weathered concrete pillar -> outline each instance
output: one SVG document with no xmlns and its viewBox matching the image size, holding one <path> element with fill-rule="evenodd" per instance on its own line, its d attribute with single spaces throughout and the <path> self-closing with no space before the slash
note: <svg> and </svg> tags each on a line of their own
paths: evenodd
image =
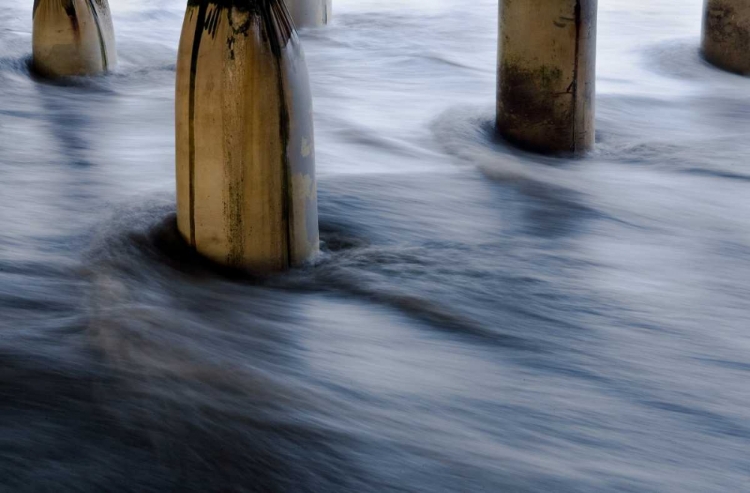
<svg viewBox="0 0 750 493">
<path fill-rule="evenodd" d="M 49 77 L 92 75 L 106 71 L 116 65 L 115 35 L 108 0 L 35 0 L 33 10 L 33 64 L 36 71 L 42 75 Z"/>
<path fill-rule="evenodd" d="M 189 0 L 178 53 L 176 97 L 176 155 L 178 228 L 184 238 L 201 254 L 222 265 L 259 271 L 277 271 L 302 263 L 318 251 L 319 241 L 311 97 L 306 62 L 289 14 L 282 0 Z"/>
<path fill-rule="evenodd" d="M 597 0 L 500 0 L 497 111 L 497 129 L 500 135 L 519 146 L 541 153 L 582 153 L 592 148 L 594 141 L 596 32 Z"/>
<path fill-rule="evenodd" d="M 705 11 L 703 29 L 702 50 L 705 57 L 709 62 L 725 70 L 745 75 L 750 74 L 750 0 L 705 0 Z"/>
<path fill-rule="evenodd" d="M 324 25 L 328 23 L 332 14 L 332 0 L 285 0 L 285 1 L 294 21 L 297 28 L 305 27 L 315 27 Z"/>
</svg>

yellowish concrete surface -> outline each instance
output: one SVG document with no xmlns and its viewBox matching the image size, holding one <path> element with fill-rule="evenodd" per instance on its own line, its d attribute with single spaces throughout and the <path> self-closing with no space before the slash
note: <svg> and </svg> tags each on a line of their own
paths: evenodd
<svg viewBox="0 0 750 493">
<path fill-rule="evenodd" d="M 519 146 L 543 153 L 581 153 L 593 148 L 594 142 L 596 32 L 597 0 L 500 0 L 499 25 L 497 117 L 497 129 L 499 134 Z"/>
<path fill-rule="evenodd" d="M 203 255 L 222 265 L 260 271 L 278 271 L 304 262 L 318 251 L 319 245 L 311 95 L 305 60 L 290 18 L 281 1 L 277 0 L 257 11 L 238 9 L 223 2 L 193 2 L 188 6 L 178 54 L 176 100 L 176 156 L 178 227 L 183 237 Z"/>
<path fill-rule="evenodd" d="M 116 65 L 117 59 L 113 24 L 107 0 L 36 0 L 34 4 L 33 19 L 33 63 L 36 71 L 42 75 L 50 77 L 93 75 L 109 70 Z"/>
</svg>

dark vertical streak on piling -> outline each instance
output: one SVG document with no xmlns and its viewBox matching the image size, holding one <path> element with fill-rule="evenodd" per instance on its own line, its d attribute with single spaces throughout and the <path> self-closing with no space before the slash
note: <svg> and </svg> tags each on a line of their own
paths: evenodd
<svg viewBox="0 0 750 493">
<path fill-rule="evenodd" d="M 580 49 L 581 37 L 582 21 L 581 0 L 576 0 L 575 11 L 575 46 L 574 65 L 572 89 L 572 112 L 573 118 L 572 131 L 571 152 L 575 153 L 578 149 L 578 143 L 577 139 L 578 133 L 578 111 L 577 111 L 579 92 L 579 79 Z"/>
<path fill-rule="evenodd" d="M 290 16 L 282 0 L 265 0 L 264 11 L 262 16 L 272 52 L 275 58 L 277 69 L 277 85 L 279 93 L 279 107 L 280 135 L 282 146 L 282 156 L 283 170 L 282 185 L 283 189 L 282 222 L 285 226 L 286 234 L 286 267 L 290 266 L 293 260 L 292 243 L 293 238 L 292 229 L 294 222 L 293 215 L 293 209 L 290 205 L 291 197 L 290 169 L 288 151 L 290 136 L 290 117 L 284 82 L 284 68 L 282 62 L 282 50 L 286 47 L 293 35 L 294 30 Z"/>
<path fill-rule="evenodd" d="M 104 38 L 100 20 L 98 12 L 92 0 L 88 0 L 87 4 L 92 14 L 97 31 L 100 46 L 102 62 L 102 67 L 104 71 L 108 70 L 109 65 L 106 48 L 106 44 Z"/>
<path fill-rule="evenodd" d="M 72 27 L 77 38 L 78 39 L 80 32 L 78 19 L 76 10 L 75 5 L 73 0 L 62 0 L 61 4 L 66 13 L 70 20 Z"/>
<path fill-rule="evenodd" d="M 196 153 L 195 146 L 196 142 L 195 133 L 196 84 L 198 57 L 205 24 L 209 0 L 202 0 L 199 7 L 191 56 L 189 98 L 189 115 L 188 119 L 189 131 L 189 210 L 190 236 L 190 245 L 196 247 L 195 208 L 195 157 Z"/>
</svg>

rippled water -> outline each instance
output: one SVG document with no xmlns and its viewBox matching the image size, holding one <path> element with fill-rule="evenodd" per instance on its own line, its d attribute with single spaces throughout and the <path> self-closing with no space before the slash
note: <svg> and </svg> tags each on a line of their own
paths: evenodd
<svg viewBox="0 0 750 493">
<path fill-rule="evenodd" d="M 711 69 L 698 55 L 701 0 L 604 0 L 600 2 L 597 149 L 580 162 L 542 158 L 509 149 L 491 139 L 495 82 L 496 1 L 336 0 L 333 26 L 302 34 L 314 87 L 323 254 L 313 266 L 265 279 L 230 276 L 205 265 L 178 240 L 174 222 L 173 96 L 175 57 L 185 0 L 112 0 L 121 63 L 115 74 L 54 85 L 29 75 L 31 1 L 0 0 L 0 376 L 0 490 L 10 492 L 583 492 L 725 492 L 746 490 L 750 473 L 750 167 L 750 80 Z"/>
</svg>

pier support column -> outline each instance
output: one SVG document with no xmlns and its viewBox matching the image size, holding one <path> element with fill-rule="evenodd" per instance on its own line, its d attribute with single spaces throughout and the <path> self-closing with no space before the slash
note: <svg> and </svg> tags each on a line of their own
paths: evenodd
<svg viewBox="0 0 750 493">
<path fill-rule="evenodd" d="M 199 253 L 222 265 L 264 272 L 281 270 L 303 263 L 319 250 L 319 242 L 311 93 L 304 56 L 289 14 L 282 0 L 265 0 L 261 2 L 234 2 L 226 0 L 189 0 L 178 53 L 176 96 L 176 143 L 177 219 L 179 232 Z"/>
<path fill-rule="evenodd" d="M 36 71 L 43 76 L 52 77 L 95 75 L 114 67 L 117 62 L 114 31 L 108 0 L 35 0 L 33 10 L 33 64 Z"/>
<path fill-rule="evenodd" d="M 500 0 L 497 111 L 497 131 L 502 137 L 519 146 L 536 152 L 554 154 L 583 153 L 594 146 L 596 32 L 597 0 Z"/>
<path fill-rule="evenodd" d="M 332 0 L 285 0 L 287 6 L 297 28 L 308 27 L 316 27 L 326 25 L 329 21 L 332 14 Z"/>
<path fill-rule="evenodd" d="M 705 58 L 714 65 L 725 70 L 744 75 L 750 74 L 750 0 L 706 0 L 703 28 L 702 50 Z"/>
</svg>

